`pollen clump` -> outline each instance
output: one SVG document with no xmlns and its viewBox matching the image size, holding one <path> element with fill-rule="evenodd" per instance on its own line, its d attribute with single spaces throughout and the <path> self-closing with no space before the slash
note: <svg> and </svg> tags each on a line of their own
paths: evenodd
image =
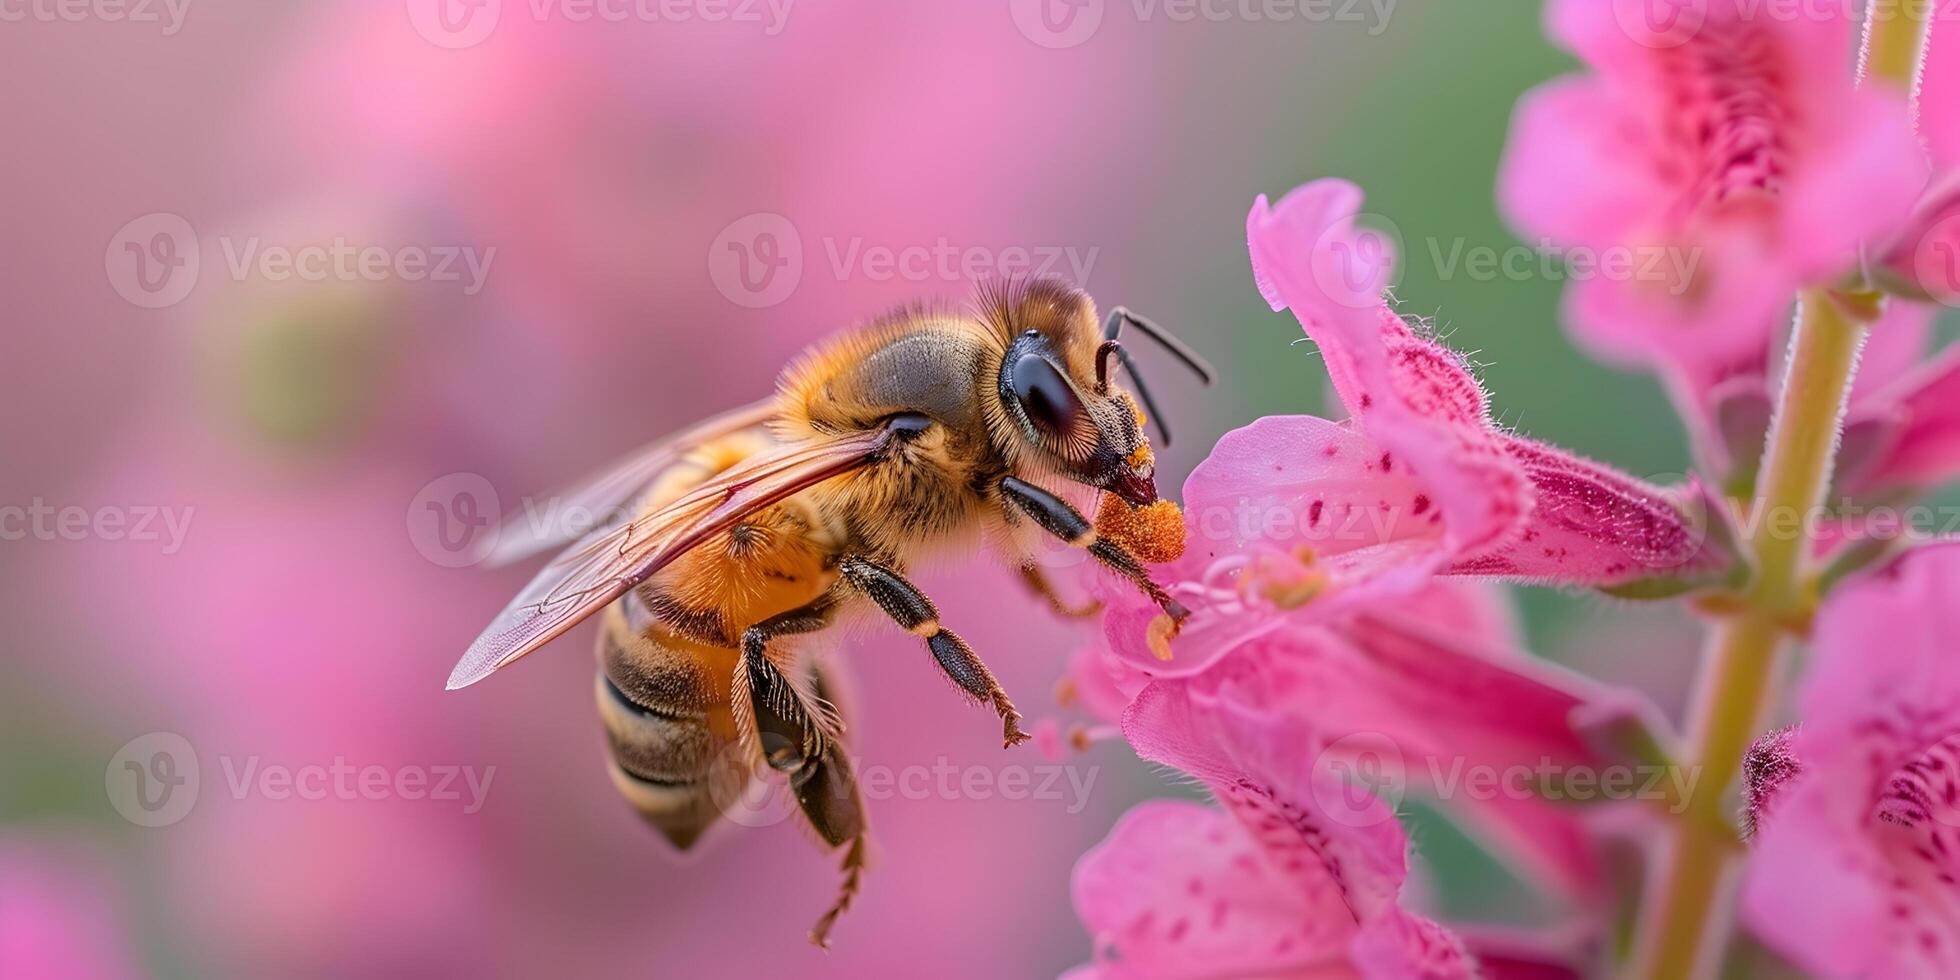
<svg viewBox="0 0 1960 980">
<path fill-rule="evenodd" d="M 1174 502 L 1162 500 L 1140 507 L 1134 507 L 1112 494 L 1103 494 L 1094 526 L 1099 536 L 1123 547 L 1144 562 L 1156 564 L 1174 561 L 1184 553 L 1186 530 L 1182 512 Z"/>
</svg>

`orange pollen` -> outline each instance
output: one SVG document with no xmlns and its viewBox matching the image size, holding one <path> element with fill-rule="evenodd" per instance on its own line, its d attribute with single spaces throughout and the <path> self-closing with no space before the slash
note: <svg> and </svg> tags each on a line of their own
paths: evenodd
<svg viewBox="0 0 1960 980">
<path fill-rule="evenodd" d="M 1173 501 L 1160 500 L 1142 507 L 1134 507 L 1112 494 L 1102 494 L 1095 524 L 1097 535 L 1124 548 L 1146 563 L 1158 564 L 1173 561 L 1182 556 L 1186 542 L 1186 530 L 1182 512 Z"/>
<path fill-rule="evenodd" d="M 1290 567 L 1277 562 L 1261 561 L 1256 564 L 1244 584 L 1257 590 L 1260 595 L 1281 609 L 1294 609 L 1306 604 L 1325 592 L 1330 583 L 1327 573 L 1315 565 L 1316 555 L 1311 546 L 1301 545 L 1294 549 L 1292 556 L 1297 564 Z"/>
<path fill-rule="evenodd" d="M 1174 655 L 1169 642 L 1178 635 L 1182 625 L 1165 613 L 1154 618 L 1149 624 L 1146 631 L 1146 641 L 1153 655 L 1160 661 L 1171 661 Z"/>
<path fill-rule="evenodd" d="M 1077 701 L 1078 692 L 1074 679 L 1065 677 L 1056 682 L 1054 693 L 1056 704 L 1062 707 L 1069 707 Z"/>
</svg>

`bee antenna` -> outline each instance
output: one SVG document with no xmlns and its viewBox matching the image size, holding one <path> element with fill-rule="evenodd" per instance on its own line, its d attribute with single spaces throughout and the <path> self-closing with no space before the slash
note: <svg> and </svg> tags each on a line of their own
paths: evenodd
<svg viewBox="0 0 1960 980">
<path fill-rule="evenodd" d="M 1098 348 L 1096 362 L 1098 391 L 1106 393 L 1109 385 L 1108 362 L 1112 354 L 1118 359 L 1129 376 L 1137 398 L 1142 404 L 1145 413 L 1159 431 L 1162 443 L 1167 448 L 1171 443 L 1171 434 L 1160 411 L 1131 355 L 1118 341 L 1109 338 Z"/>
<path fill-rule="evenodd" d="M 1113 309 L 1104 322 L 1104 336 L 1106 341 L 1114 341 L 1126 322 L 1144 333 L 1181 361 L 1208 386 L 1215 382 L 1215 371 L 1203 357 L 1160 325 L 1120 306 Z M 1122 358 L 1134 379 L 1136 373 L 1126 354 Z"/>
</svg>

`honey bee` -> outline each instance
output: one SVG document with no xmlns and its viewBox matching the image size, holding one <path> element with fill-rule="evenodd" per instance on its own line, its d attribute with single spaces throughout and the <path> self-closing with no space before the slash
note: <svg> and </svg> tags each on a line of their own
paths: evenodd
<svg viewBox="0 0 1960 980">
<path fill-rule="evenodd" d="M 840 893 L 810 933 L 819 946 L 857 892 L 866 857 L 866 820 L 833 698 L 835 678 L 785 640 L 827 629 L 844 609 L 863 600 L 921 640 L 936 664 L 968 698 L 995 710 L 1007 746 L 1028 739 L 1013 703 L 985 664 L 905 575 L 915 556 L 977 531 L 999 544 L 1031 588 L 1059 611 L 1076 613 L 1041 575 L 1028 539 L 1043 532 L 1081 549 L 1152 597 L 1176 624 L 1187 612 L 1152 580 L 1138 553 L 1164 561 L 1162 544 L 1127 533 L 1103 533 L 1047 482 L 1066 480 L 1103 491 L 1103 507 L 1126 515 L 1121 527 L 1182 526 L 1173 504 L 1158 501 L 1146 416 L 1170 437 L 1118 334 L 1128 325 L 1160 343 L 1208 384 L 1213 372 L 1199 356 L 1154 323 L 1118 307 L 1100 322 L 1089 295 L 1054 280 L 984 287 L 969 313 L 903 308 L 811 348 L 783 372 L 775 396 L 650 445 L 565 497 L 566 506 L 622 515 L 594 529 L 545 567 L 467 650 L 449 679 L 450 690 L 473 684 L 603 610 L 596 692 L 615 784 L 631 804 L 676 847 L 687 848 L 726 811 L 729 794 L 714 790 L 710 764 L 734 751 L 754 771 L 784 773 L 803 818 L 830 849 L 843 849 Z M 498 537 L 492 562 L 514 560 L 564 541 L 515 521 Z M 1167 511 L 1172 520 L 1138 521 L 1137 513 Z M 1113 376 L 1119 364 L 1130 377 L 1127 389 Z"/>
</svg>

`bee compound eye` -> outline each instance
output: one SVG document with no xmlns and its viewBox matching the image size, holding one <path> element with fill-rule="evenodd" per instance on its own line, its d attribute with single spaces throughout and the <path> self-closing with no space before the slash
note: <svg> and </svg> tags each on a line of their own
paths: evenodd
<svg viewBox="0 0 1960 980">
<path fill-rule="evenodd" d="M 1037 354 L 1025 354 L 1012 365 L 1010 377 L 1011 389 L 1029 421 L 1044 434 L 1053 436 L 1067 433 L 1086 410 L 1065 375 L 1049 359 Z"/>
</svg>

